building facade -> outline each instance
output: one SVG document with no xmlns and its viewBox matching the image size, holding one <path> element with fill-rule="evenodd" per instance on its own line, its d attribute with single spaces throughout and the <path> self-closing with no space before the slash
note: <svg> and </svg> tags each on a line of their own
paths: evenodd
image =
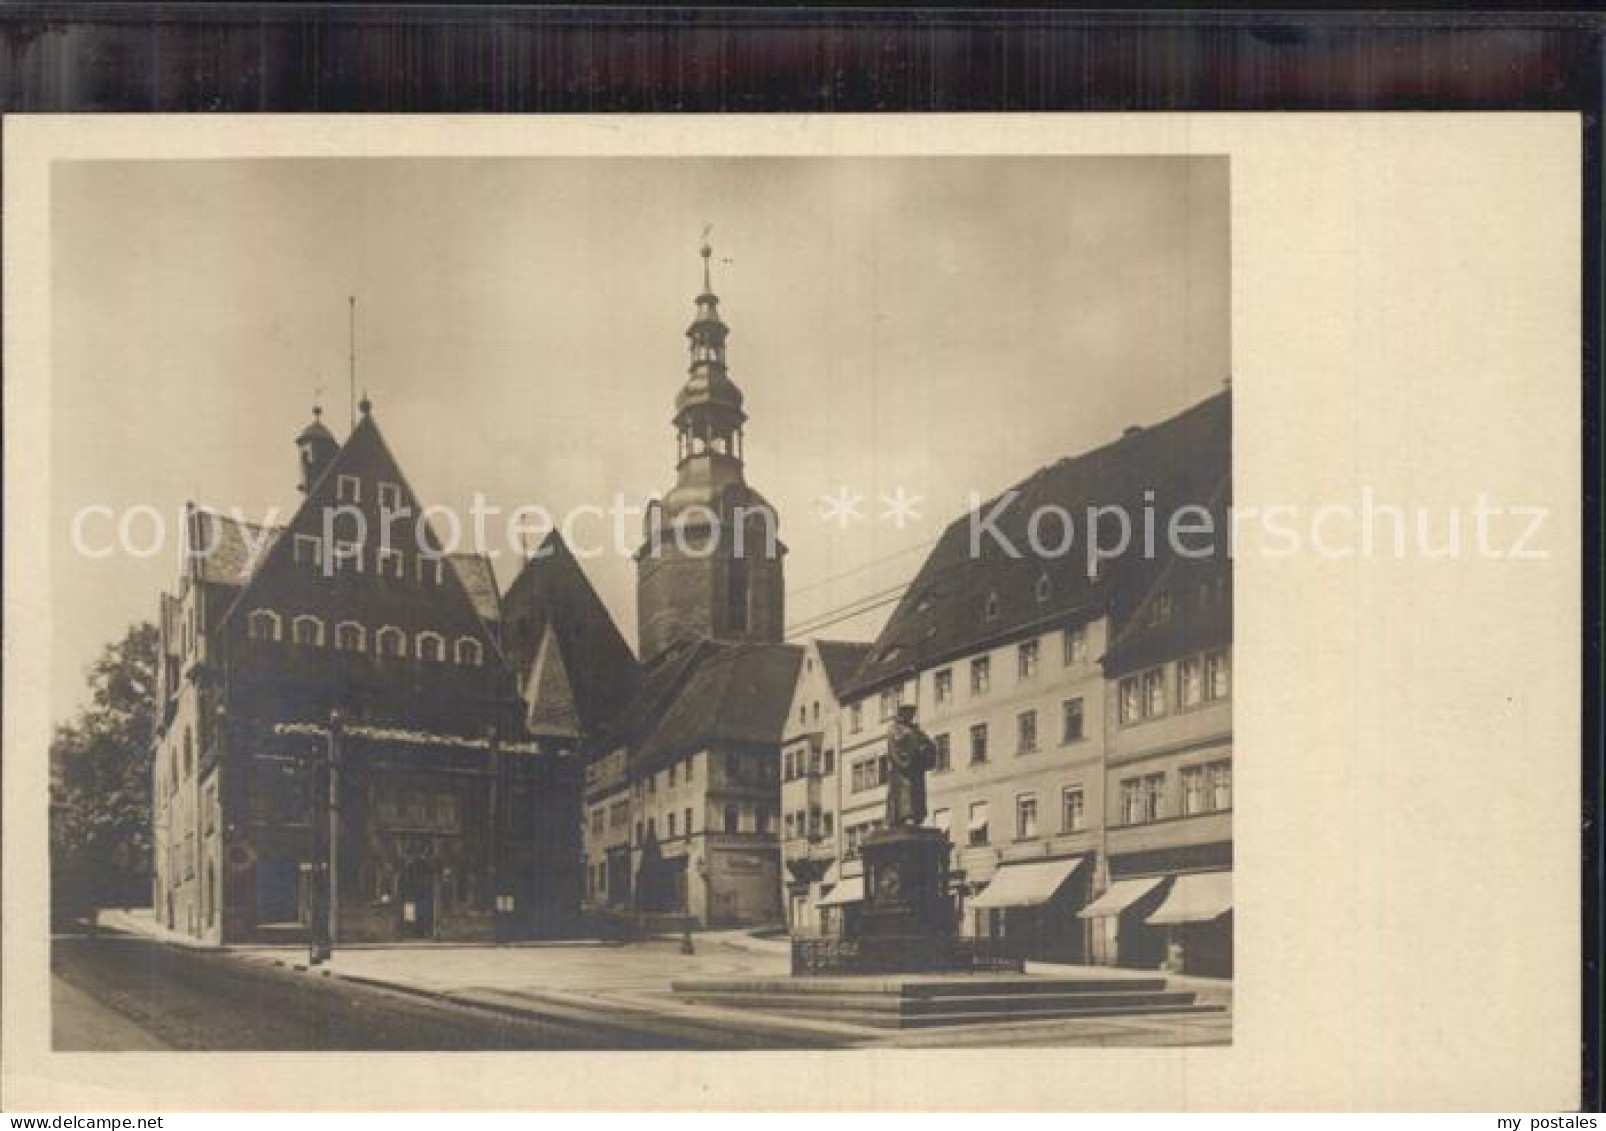
<svg viewBox="0 0 1606 1131">
<path fill-rule="evenodd" d="M 1114 443 L 1048 467 L 949 526 L 845 690 L 839 724 L 840 854 L 826 866 L 818 902 L 827 931 L 843 930 L 863 896 L 857 847 L 882 822 L 887 726 L 899 703 L 914 703 L 937 748 L 938 767 L 928 778 L 929 823 L 949 832 L 956 908 L 966 934 L 988 937 L 1029 957 L 1224 972 L 1231 967 L 1231 571 L 1223 536 L 1204 555 L 1180 554 L 1166 539 L 1091 564 L 1083 554 L 1037 554 L 1027 533 L 1043 514 L 1083 516 L 1099 506 L 1159 515 L 1162 531 L 1170 515 L 1208 511 L 1222 532 L 1230 489 L 1230 393 L 1223 392 L 1154 427 L 1130 430 Z"/>
<path fill-rule="evenodd" d="M 198 508 L 188 512 L 186 565 L 175 594 L 161 596 L 161 663 L 153 767 L 154 907 L 164 925 L 212 943 L 304 937 L 332 887 L 336 940 L 489 939 L 569 932 L 576 924 L 579 860 L 573 824 L 582 764 L 571 747 L 534 742 L 524 729 L 517 679 L 501 648 L 499 600 L 490 566 L 482 557 L 444 553 L 364 400 L 361 418 L 343 446 L 316 419 L 298 438 L 303 501 L 284 528 L 259 528 Z"/>
<path fill-rule="evenodd" d="M 781 781 L 783 896 L 788 930 L 795 935 L 808 936 L 826 933 L 819 902 L 824 881 L 840 854 L 838 834 L 841 814 L 840 777 L 836 770 L 840 740 L 840 693 L 868 653 L 869 643 L 815 640 L 804 645 L 803 658 L 781 741 Z"/>
</svg>

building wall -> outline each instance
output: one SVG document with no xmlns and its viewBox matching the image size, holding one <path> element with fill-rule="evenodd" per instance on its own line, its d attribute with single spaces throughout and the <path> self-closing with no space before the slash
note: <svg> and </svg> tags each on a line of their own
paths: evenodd
<svg viewBox="0 0 1606 1131">
<path fill-rule="evenodd" d="M 798 935 L 817 935 L 826 930 L 818 906 L 826 873 L 840 855 L 841 781 L 837 768 L 841 746 L 840 707 L 815 643 L 807 646 L 782 739 L 781 763 L 782 865 L 780 876 L 782 906 L 789 931 Z"/>
</svg>

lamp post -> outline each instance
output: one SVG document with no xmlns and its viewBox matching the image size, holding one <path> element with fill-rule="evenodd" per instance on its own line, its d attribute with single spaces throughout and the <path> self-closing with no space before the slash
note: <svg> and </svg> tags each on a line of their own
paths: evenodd
<svg viewBox="0 0 1606 1131">
<path fill-rule="evenodd" d="M 312 889 L 313 893 L 309 937 L 309 965 L 316 965 L 330 960 L 337 935 L 338 909 L 338 860 L 340 739 L 341 719 L 338 710 L 331 713 L 323 758 L 314 765 L 313 784 L 314 796 Z"/>
</svg>

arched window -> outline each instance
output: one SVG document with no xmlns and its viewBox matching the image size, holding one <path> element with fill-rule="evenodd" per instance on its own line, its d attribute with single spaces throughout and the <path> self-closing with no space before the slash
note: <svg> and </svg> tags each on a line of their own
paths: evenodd
<svg viewBox="0 0 1606 1131">
<path fill-rule="evenodd" d="M 455 657 L 458 664 L 479 666 L 483 661 L 483 650 L 479 641 L 468 637 L 463 637 L 456 640 L 455 651 Z"/>
<path fill-rule="evenodd" d="M 248 635 L 251 639 L 277 642 L 281 640 L 281 618 L 276 612 L 266 609 L 256 609 L 248 616 Z"/>
<path fill-rule="evenodd" d="M 443 662 L 445 658 L 445 643 L 443 637 L 436 633 L 427 631 L 418 634 L 417 641 L 417 656 L 421 659 L 433 662 Z"/>
<path fill-rule="evenodd" d="M 342 622 L 337 626 L 335 638 L 336 649 L 341 651 L 362 652 L 366 650 L 366 630 L 360 623 L 349 622 Z"/>
<path fill-rule="evenodd" d="M 309 615 L 302 615 L 295 618 L 292 624 L 293 642 L 299 645 L 322 646 L 324 642 L 324 624 L 319 618 Z"/>
<path fill-rule="evenodd" d="M 386 626 L 378 631 L 376 635 L 376 652 L 380 657 L 389 658 L 401 658 L 406 656 L 406 636 L 401 630 L 393 626 Z"/>
</svg>

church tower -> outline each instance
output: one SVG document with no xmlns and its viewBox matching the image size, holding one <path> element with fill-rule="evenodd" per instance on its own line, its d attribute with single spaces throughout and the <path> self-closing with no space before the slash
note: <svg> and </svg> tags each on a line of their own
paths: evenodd
<svg viewBox="0 0 1606 1131">
<path fill-rule="evenodd" d="M 711 248 L 706 239 L 701 249 L 704 283 L 688 333 L 690 358 L 688 377 L 676 398 L 677 481 L 663 499 L 648 506 L 643 545 L 636 555 L 638 570 L 638 638 L 642 662 L 649 663 L 679 641 L 701 638 L 729 641 L 779 642 L 784 630 L 784 556 L 775 509 L 745 482 L 743 429 L 746 421 L 741 391 L 730 378 L 726 362 L 727 327 L 721 320 L 710 277 Z"/>
</svg>

